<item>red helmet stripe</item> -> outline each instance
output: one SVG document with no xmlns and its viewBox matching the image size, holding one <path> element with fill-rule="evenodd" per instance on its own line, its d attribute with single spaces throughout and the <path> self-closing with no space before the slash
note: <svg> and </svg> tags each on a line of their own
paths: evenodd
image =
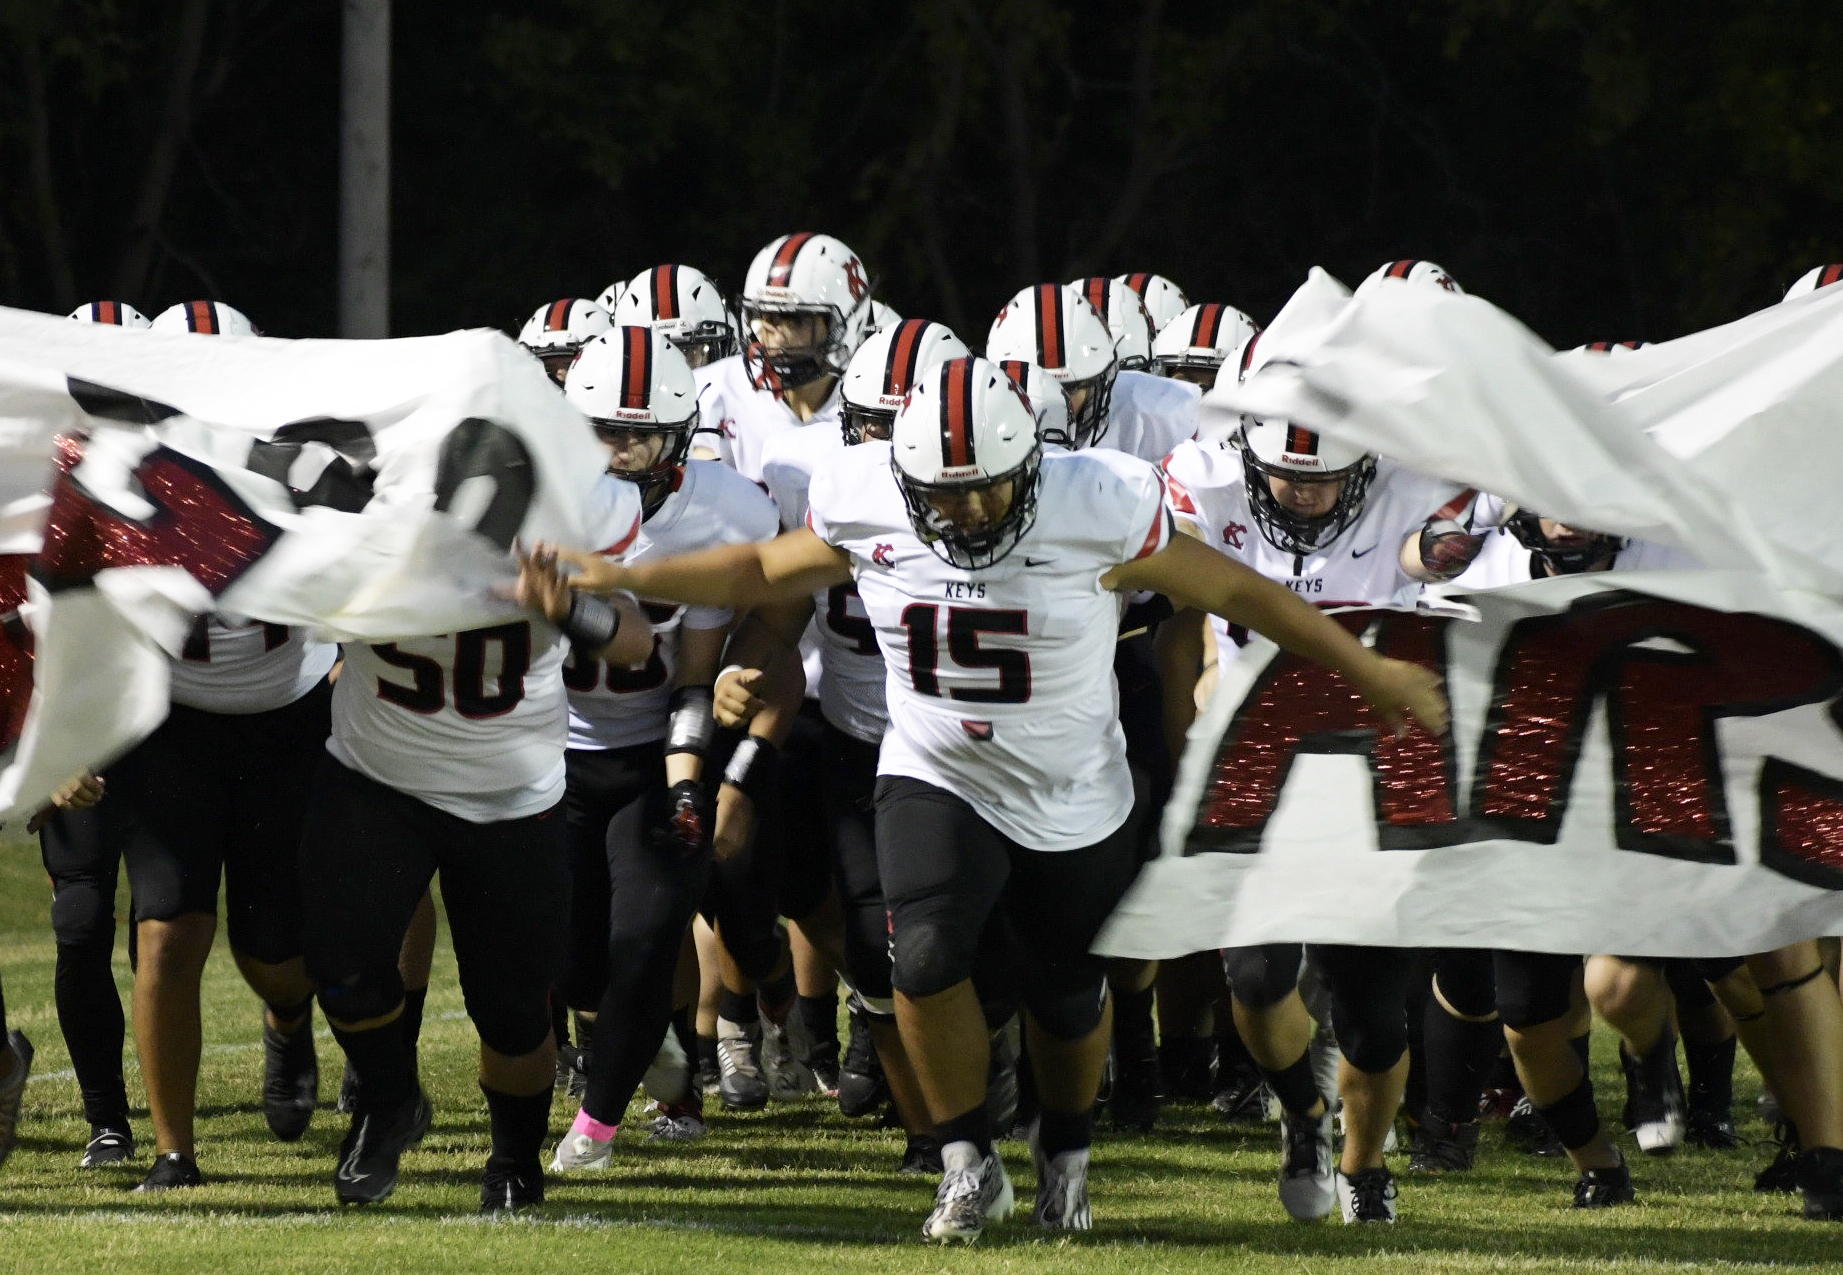
<svg viewBox="0 0 1843 1275">
<path fill-rule="evenodd" d="M 1028 386 L 1028 370 L 1030 365 L 1027 361 L 1018 359 L 1002 360 L 999 365 L 1002 371 L 1016 384 L 1019 389 L 1027 392 Z"/>
<path fill-rule="evenodd" d="M 1843 264 L 1830 264 L 1820 273 L 1817 286 L 1822 287 L 1828 286 L 1843 280 Z"/>
<path fill-rule="evenodd" d="M 119 325 L 122 321 L 117 303 L 113 301 L 97 302 L 95 308 L 97 321 L 102 323 Z"/>
<path fill-rule="evenodd" d="M 1318 448 L 1318 437 L 1316 433 L 1295 425 L 1289 425 L 1284 450 L 1291 453 L 1303 455 L 1316 455 Z"/>
<path fill-rule="evenodd" d="M 662 265 L 655 268 L 652 281 L 654 317 L 661 320 L 677 319 L 679 315 L 676 291 L 678 267 L 674 265 Z"/>
<path fill-rule="evenodd" d="M 1066 362 L 1063 335 L 1063 288 L 1054 284 L 1039 284 L 1036 290 L 1039 366 L 1049 369 L 1064 367 Z"/>
<path fill-rule="evenodd" d="M 1244 346 L 1240 365 L 1237 373 L 1241 376 L 1245 376 L 1249 369 L 1254 355 L 1256 346 L 1262 334 L 1258 332 L 1250 337 Z"/>
<path fill-rule="evenodd" d="M 645 410 L 648 405 L 648 395 L 650 387 L 652 352 L 651 329 L 628 326 L 625 330 L 626 342 L 622 387 L 622 407 L 631 410 Z"/>
<path fill-rule="evenodd" d="M 569 314 L 573 299 L 567 298 L 554 301 L 547 310 L 544 328 L 548 331 L 567 331 Z"/>
<path fill-rule="evenodd" d="M 788 287 L 792 268 L 799 252 L 814 236 L 813 232 L 800 232 L 787 237 L 773 258 L 768 275 L 767 286 Z"/>
<path fill-rule="evenodd" d="M 193 301 L 188 304 L 188 320 L 190 329 L 195 333 L 217 334 L 219 330 L 216 318 L 214 303 L 207 301 Z"/>
<path fill-rule="evenodd" d="M 1387 277 L 1398 278 L 1406 278 L 1417 263 L 1416 259 L 1397 260 L 1389 266 L 1386 272 Z"/>
<path fill-rule="evenodd" d="M 1146 294 L 1151 276 L 1150 272 L 1135 272 L 1127 275 L 1125 281 L 1130 288 L 1143 298 Z"/>
<path fill-rule="evenodd" d="M 1094 276 L 1083 281 L 1082 290 L 1084 297 L 1097 311 L 1105 322 L 1109 317 L 1110 279 L 1100 276 Z"/>
<path fill-rule="evenodd" d="M 1194 326 L 1191 345 L 1200 348 L 1213 346 L 1219 334 L 1224 306 L 1220 303 L 1206 303 L 1201 307 Z"/>
<path fill-rule="evenodd" d="M 901 397 L 907 394 L 913 383 L 919 359 L 921 338 L 929 324 L 927 319 L 906 319 L 899 325 L 892 339 L 884 379 L 884 395 L 892 397 Z"/>
<path fill-rule="evenodd" d="M 972 359 L 958 358 L 945 363 L 942 394 L 941 427 L 943 461 L 949 467 L 964 467 L 976 464 L 972 433 Z"/>
</svg>

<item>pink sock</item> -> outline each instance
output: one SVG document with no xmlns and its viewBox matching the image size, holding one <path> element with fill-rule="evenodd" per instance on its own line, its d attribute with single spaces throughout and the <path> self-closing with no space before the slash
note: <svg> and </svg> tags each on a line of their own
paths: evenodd
<svg viewBox="0 0 1843 1275">
<path fill-rule="evenodd" d="M 585 1135 L 597 1141 L 610 1141 L 618 1132 L 620 1125 L 603 1123 L 592 1118 L 585 1109 L 580 1109 L 571 1128 L 574 1133 Z"/>
</svg>

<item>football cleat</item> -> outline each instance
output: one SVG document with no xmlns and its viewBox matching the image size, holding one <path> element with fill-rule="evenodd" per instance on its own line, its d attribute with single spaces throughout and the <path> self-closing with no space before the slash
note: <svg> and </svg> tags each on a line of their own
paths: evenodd
<svg viewBox="0 0 1843 1275">
<path fill-rule="evenodd" d="M 193 1158 L 181 1152 L 173 1151 L 156 1156 L 150 1171 L 144 1180 L 133 1189 L 133 1193 L 155 1193 L 169 1190 L 195 1187 L 203 1184 L 203 1178 Z"/>
<path fill-rule="evenodd" d="M 1068 1151 L 1049 1157 L 1043 1155 L 1033 1126 L 1031 1145 L 1038 1178 L 1038 1185 L 1033 1217 L 1036 1224 L 1049 1229 L 1086 1231 L 1092 1229 L 1092 1216 L 1088 1197 L 1087 1176 L 1091 1155 L 1090 1148 Z"/>
<path fill-rule="evenodd" d="M 1282 1112 L 1280 1120 L 1282 1158 L 1279 1175 L 1279 1198 L 1288 1215 L 1297 1220 L 1318 1220 L 1328 1216 L 1337 1200 L 1332 1140 L 1333 1117 L 1328 1110 L 1318 1118 Z"/>
<path fill-rule="evenodd" d="M 850 1031 L 840 1064 L 837 1093 L 841 1113 L 852 1118 L 873 1115 L 890 1095 L 866 1016 L 854 1010 L 850 1016 Z"/>
<path fill-rule="evenodd" d="M 1628 1097 L 1625 1109 L 1625 1124 L 1634 1132 L 1640 1150 L 1653 1155 L 1671 1154 L 1683 1145 L 1686 1129 L 1683 1083 L 1677 1067 L 1675 1033 L 1667 1031 L 1643 1058 L 1633 1058 L 1621 1049 L 1621 1060 L 1626 1076 Z"/>
<path fill-rule="evenodd" d="M 701 1103 L 675 1103 L 658 1105 L 659 1114 L 652 1120 L 647 1142 L 691 1142 L 703 1138 L 708 1132 Z"/>
<path fill-rule="evenodd" d="M 351 1126 L 341 1144 L 334 1180 L 335 1195 L 341 1203 L 364 1204 L 381 1202 L 393 1192 L 398 1180 L 401 1155 L 406 1149 L 420 1141 L 428 1129 L 432 1118 L 432 1105 L 420 1086 L 394 1109 L 380 1111 L 361 1109 L 353 1113 Z"/>
<path fill-rule="evenodd" d="M 1565 1154 L 1565 1149 L 1544 1118 L 1536 1110 L 1527 1095 L 1519 1095 L 1505 1123 L 1505 1139 L 1517 1149 L 1527 1154 L 1547 1157 Z"/>
<path fill-rule="evenodd" d="M 580 1132 L 573 1128 L 560 1141 L 554 1151 L 550 1167 L 553 1172 L 595 1171 L 610 1168 L 614 1138 L 599 1139 L 586 1132 Z"/>
<path fill-rule="evenodd" d="M 1601 1209 L 1632 1202 L 1636 1197 L 1635 1187 L 1628 1167 L 1621 1156 L 1620 1164 L 1610 1168 L 1597 1168 L 1584 1171 L 1575 1185 L 1573 1207 L 1577 1209 Z"/>
<path fill-rule="evenodd" d="M 923 1134 L 910 1134 L 897 1173 L 905 1175 L 940 1174 L 944 1172 L 940 1143 L 934 1136 Z"/>
<path fill-rule="evenodd" d="M 1414 1173 L 1465 1172 L 1474 1167 L 1480 1125 L 1478 1121 L 1451 1123 L 1429 1117 L 1415 1129 L 1408 1171 Z"/>
<path fill-rule="evenodd" d="M 1207 1038 L 1171 1038 L 1161 1042 L 1158 1048 L 1161 1073 L 1164 1079 L 1168 1099 L 1207 1103 L 1214 1095 L 1211 1071 L 1212 1044 Z"/>
<path fill-rule="evenodd" d="M 922 1228 L 924 1241 L 940 1243 L 960 1242 L 970 1244 L 979 1238 L 988 1221 L 1001 1221 L 1008 1216 L 1014 1205 L 1013 1188 L 995 1151 L 980 1159 L 970 1143 L 955 1143 L 952 1149 L 956 1154 L 944 1172 L 933 1207 Z"/>
<path fill-rule="evenodd" d="M 132 1131 L 126 1126 L 93 1125 L 90 1138 L 79 1164 L 79 1168 L 88 1169 L 128 1161 L 134 1157 L 135 1147 Z"/>
<path fill-rule="evenodd" d="M 483 1173 L 480 1209 L 482 1213 L 517 1212 L 541 1205 L 544 1200 L 544 1177 L 541 1168 L 534 1162 L 522 1165 L 510 1165 L 500 1162 L 498 1157 L 490 1157 Z"/>
<path fill-rule="evenodd" d="M 1397 1216 L 1398 1189 L 1393 1174 L 1385 1167 L 1358 1170 L 1355 1174 L 1346 1175 L 1340 1172 L 1336 1175 L 1336 1192 L 1345 1223 L 1395 1223 Z"/>
<path fill-rule="evenodd" d="M 760 1070 L 766 1081 L 770 1097 L 777 1101 L 793 1100 L 819 1091 L 820 1087 L 817 1077 L 797 1056 L 787 1023 L 777 1024 L 765 1016 L 760 1021 L 760 1045 L 759 1062 Z"/>
<path fill-rule="evenodd" d="M 1685 1139 L 1688 1146 L 1713 1150 L 1729 1150 L 1740 1146 L 1740 1141 L 1735 1124 L 1731 1117 L 1719 1111 L 1692 1109 L 1687 1113 Z"/>
<path fill-rule="evenodd" d="M 1803 1197 L 1803 1216 L 1810 1220 L 1843 1220 L 1843 1149 L 1832 1147 L 1814 1147 L 1802 1152 L 1797 1161 L 1797 1185 Z"/>
<path fill-rule="evenodd" d="M 1801 1147 L 1796 1130 L 1789 1122 L 1781 1121 L 1774 1126 L 1774 1136 L 1777 1146 L 1775 1157 L 1769 1165 L 1758 1173 L 1755 1179 L 1754 1190 L 1760 1192 L 1792 1192 L 1798 1190 L 1798 1165 Z"/>
<path fill-rule="evenodd" d="M 265 1021 L 262 1035 L 265 1066 L 261 1095 L 266 1123 L 274 1136 L 283 1143 L 297 1141 L 307 1129 L 317 1104 L 319 1077 L 310 1013 L 293 1033 L 284 1036 Z"/>
<path fill-rule="evenodd" d="M 757 1044 L 760 1034 L 759 1024 L 742 1025 L 720 1018 L 718 1024 L 718 1058 L 719 1070 L 718 1093 L 722 1104 L 728 1109 L 742 1111 L 760 1110 L 769 1099 L 769 1087 L 757 1062 Z"/>
</svg>

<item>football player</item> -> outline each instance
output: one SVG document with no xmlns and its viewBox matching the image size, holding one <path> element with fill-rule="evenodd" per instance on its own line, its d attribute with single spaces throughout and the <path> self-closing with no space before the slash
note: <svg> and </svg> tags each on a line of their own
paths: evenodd
<svg viewBox="0 0 1843 1275">
<path fill-rule="evenodd" d="M 1041 1111 L 1032 1140 L 1039 1178 L 1035 1217 L 1046 1228 L 1088 1228 L 1087 1175 L 1093 1110 L 1109 1039 L 1105 963 L 1088 949 L 1137 869 L 1133 789 L 1112 697 L 1093 693 L 1108 684 L 1121 591 L 1150 590 L 1269 633 L 1284 646 L 1337 668 L 1396 726 L 1444 730 L 1445 705 L 1429 672 L 1378 657 L 1294 594 L 1173 531 L 1156 469 L 1117 452 L 1044 450 L 1029 403 L 994 363 L 963 357 L 933 367 L 907 395 L 889 442 L 841 450 L 813 478 L 807 526 L 762 545 L 715 550 L 628 570 L 575 554 L 583 588 L 626 588 L 696 604 L 762 605 L 854 579 L 886 664 L 890 728 L 880 747 L 876 803 L 878 865 L 889 910 L 898 1027 L 943 1147 L 944 1174 L 923 1233 L 928 1240 L 971 1240 L 1012 1205 L 985 1106 L 987 1036 L 983 1012 L 969 980 L 979 936 L 995 911 L 1006 916 L 1020 937 L 1022 990 Z M 527 574 L 555 577 L 555 563 L 533 559 Z M 554 615 L 575 591 L 560 590 Z"/>
<path fill-rule="evenodd" d="M 608 311 L 595 302 L 580 298 L 563 298 L 540 306 L 523 324 L 517 336 L 518 343 L 537 357 L 554 383 L 562 388 L 569 367 L 578 352 L 587 341 L 610 330 L 612 321 Z"/>
<path fill-rule="evenodd" d="M 670 1025 L 682 1049 L 691 1046 L 688 1018 L 674 1023 L 674 976 L 686 930 L 709 875 L 710 849 L 702 769 L 712 736 L 711 691 L 731 618 L 726 609 L 653 605 L 653 649 L 639 669 L 573 655 L 562 671 L 570 703 L 565 812 L 570 837 L 571 915 L 569 954 L 562 986 L 569 1005 L 592 1024 L 585 1054 L 586 1092 L 570 1132 L 557 1147 L 551 1168 L 559 1171 L 607 1167 L 622 1114 Z M 698 414 L 693 371 L 669 336 L 659 328 L 620 326 L 586 344 L 567 375 L 565 397 L 589 418 L 608 453 L 608 483 L 632 484 L 641 496 L 642 525 L 627 557 L 638 562 L 717 544 L 769 539 L 778 529 L 773 506 L 756 486 L 722 464 L 687 458 Z M 655 1140 L 691 1140 L 704 1132 L 701 1097 L 678 1070 L 652 1129 Z M 636 279 L 627 297 L 648 285 Z"/>
<path fill-rule="evenodd" d="M 714 281 L 693 266 L 662 264 L 638 275 L 623 288 L 617 302 L 609 311 L 614 323 L 621 326 L 645 326 L 656 330 L 673 344 L 693 371 L 737 353 L 738 344 L 735 323 L 726 300 Z"/>
</svg>

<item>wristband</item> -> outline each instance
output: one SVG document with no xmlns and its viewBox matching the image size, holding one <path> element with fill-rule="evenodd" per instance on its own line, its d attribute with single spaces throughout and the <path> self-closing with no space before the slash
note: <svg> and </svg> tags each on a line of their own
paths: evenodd
<svg viewBox="0 0 1843 1275">
<path fill-rule="evenodd" d="M 775 744 L 767 738 L 751 735 L 746 737 L 737 745 L 724 771 L 723 782 L 736 788 L 754 800 L 774 784 L 778 773 L 779 751 Z"/>
<path fill-rule="evenodd" d="M 671 694 L 668 733 L 665 749 L 665 755 L 687 754 L 701 758 L 705 755 L 714 731 L 712 715 L 712 690 L 708 686 L 689 685 L 676 688 Z"/>
<path fill-rule="evenodd" d="M 712 686 L 720 682 L 726 677 L 733 673 L 739 674 L 746 671 L 746 666 L 739 663 L 734 663 L 725 666 L 721 669 L 713 680 Z"/>
<path fill-rule="evenodd" d="M 569 611 L 559 627 L 573 646 L 585 649 L 590 652 L 600 652 L 615 638 L 621 626 L 621 616 L 619 610 L 609 602 L 580 590 L 572 590 Z"/>
</svg>

